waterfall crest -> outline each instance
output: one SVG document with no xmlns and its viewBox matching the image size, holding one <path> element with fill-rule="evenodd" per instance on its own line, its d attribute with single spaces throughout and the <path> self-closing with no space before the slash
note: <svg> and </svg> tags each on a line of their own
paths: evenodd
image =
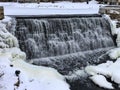
<svg viewBox="0 0 120 90">
<path fill-rule="evenodd" d="M 22 50 L 27 54 L 27 58 L 28 60 L 32 60 L 34 64 L 41 65 L 50 66 L 56 68 L 60 71 L 67 70 L 68 71 L 77 67 L 78 68 L 85 65 L 89 62 L 94 62 L 92 61 L 98 60 L 98 58 L 108 50 L 113 47 L 114 47 L 114 44 L 110 30 L 111 30 L 110 25 L 107 19 L 102 17 L 73 17 L 71 18 L 48 18 L 28 19 L 15 19 L 17 20 L 17 24 L 15 34 L 18 39 L 20 46 L 21 50 Z"/>
</svg>

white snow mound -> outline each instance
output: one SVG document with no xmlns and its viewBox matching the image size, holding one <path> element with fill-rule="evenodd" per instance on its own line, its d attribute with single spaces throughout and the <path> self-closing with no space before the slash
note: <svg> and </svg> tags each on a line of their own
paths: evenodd
<svg viewBox="0 0 120 90">
<path fill-rule="evenodd" d="M 114 88 L 111 83 L 107 81 L 105 77 L 102 75 L 95 75 L 89 78 L 96 84 L 101 87 L 110 89 L 114 89 Z"/>
</svg>

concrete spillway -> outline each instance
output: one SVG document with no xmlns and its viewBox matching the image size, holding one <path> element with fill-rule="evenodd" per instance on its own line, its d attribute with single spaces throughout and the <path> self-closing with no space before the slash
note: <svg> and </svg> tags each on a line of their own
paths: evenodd
<svg viewBox="0 0 120 90">
<path fill-rule="evenodd" d="M 18 39 L 20 46 L 21 50 L 25 52 L 27 56 L 27 61 L 31 61 L 36 65 L 41 65 L 55 68 L 61 73 L 65 75 L 67 75 L 75 70 L 79 69 L 82 67 L 84 67 L 89 64 L 93 64 L 97 63 L 102 62 L 109 58 L 105 53 L 112 48 L 116 46 L 115 45 L 113 38 L 111 34 L 111 29 L 109 21 L 104 17 L 100 15 L 59 15 L 55 16 L 53 15 L 51 16 L 39 16 L 30 17 L 22 16 L 16 17 L 16 26 L 15 35 Z M 80 90 L 79 87 L 75 89 L 74 86 L 78 84 L 76 84 L 72 82 L 68 82 L 72 85 L 72 90 Z M 88 90 L 88 88 L 84 89 L 82 90 Z"/>
</svg>

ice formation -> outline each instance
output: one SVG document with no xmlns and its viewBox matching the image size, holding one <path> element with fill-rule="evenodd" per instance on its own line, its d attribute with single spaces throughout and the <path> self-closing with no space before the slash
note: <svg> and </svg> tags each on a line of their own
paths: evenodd
<svg viewBox="0 0 120 90">
<path fill-rule="evenodd" d="M 7 18 L 1 21 L 0 22 L 0 48 L 5 48 L 18 47 L 19 45 L 18 46 L 18 42 L 16 38 L 17 37 L 15 37 L 10 33 L 8 32 L 6 28 L 10 26 L 10 24 L 9 18 Z M 9 22 L 7 22 L 8 20 Z M 10 18 L 10 20 L 11 20 L 11 19 Z"/>
<path fill-rule="evenodd" d="M 117 27 L 117 22 L 119 21 L 115 20 L 111 20 L 109 16 L 107 15 L 104 16 L 109 20 L 109 21 L 111 25 L 110 24 L 111 28 L 111 31 L 113 36 L 116 35 L 117 35 L 117 37 L 116 42 L 118 47 L 120 47 L 120 27 L 117 28 L 116 25 Z"/>
</svg>

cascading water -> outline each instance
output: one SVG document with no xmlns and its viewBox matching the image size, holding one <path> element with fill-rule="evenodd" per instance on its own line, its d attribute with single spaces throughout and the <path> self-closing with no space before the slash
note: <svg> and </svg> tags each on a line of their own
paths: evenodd
<svg viewBox="0 0 120 90">
<path fill-rule="evenodd" d="M 33 64 L 40 65 L 48 66 L 56 68 L 57 70 L 63 74 L 68 74 L 69 72 L 87 65 L 89 63 L 96 63 L 100 61 L 100 57 L 101 55 L 106 53 L 106 51 L 107 51 L 115 46 L 111 35 L 110 30 L 111 30 L 110 25 L 107 19 L 103 17 L 70 17 L 64 18 L 66 17 L 60 17 L 52 18 L 46 17 L 48 18 L 33 18 L 29 19 L 17 18 L 17 24 L 15 34 L 19 41 L 20 47 L 27 55 L 27 59 L 33 61 Z"/>
</svg>

